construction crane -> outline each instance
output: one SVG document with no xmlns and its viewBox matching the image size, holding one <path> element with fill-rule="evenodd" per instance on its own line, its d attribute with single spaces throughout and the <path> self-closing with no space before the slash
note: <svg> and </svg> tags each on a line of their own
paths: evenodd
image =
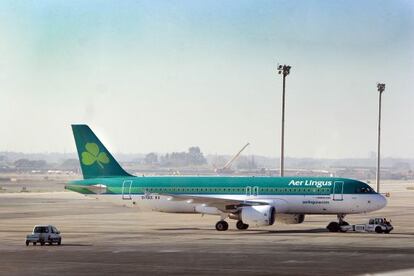
<svg viewBox="0 0 414 276">
<path fill-rule="evenodd" d="M 248 143 L 235 155 L 221 168 L 217 168 L 215 169 L 216 173 L 223 173 L 232 171 L 230 169 L 230 168 L 232 164 L 240 155 L 245 149 L 246 148 L 251 144 L 249 143 Z"/>
</svg>

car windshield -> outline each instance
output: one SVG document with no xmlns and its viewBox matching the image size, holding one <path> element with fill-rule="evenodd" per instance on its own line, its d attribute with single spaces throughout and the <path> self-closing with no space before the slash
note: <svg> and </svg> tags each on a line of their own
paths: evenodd
<svg viewBox="0 0 414 276">
<path fill-rule="evenodd" d="M 34 233 L 48 233 L 48 227 L 38 226 L 36 228 L 35 226 Z"/>
</svg>

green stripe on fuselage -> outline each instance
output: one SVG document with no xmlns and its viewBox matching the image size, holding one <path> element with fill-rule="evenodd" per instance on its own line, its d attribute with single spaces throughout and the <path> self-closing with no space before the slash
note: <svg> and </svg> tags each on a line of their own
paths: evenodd
<svg viewBox="0 0 414 276">
<path fill-rule="evenodd" d="M 333 193 L 335 188 L 335 193 L 352 194 L 360 192 L 363 189 L 369 188 L 371 193 L 375 193 L 367 184 L 357 180 L 342 178 L 302 177 L 209 177 L 180 177 L 144 177 L 102 178 L 88 179 L 70 182 L 67 189 L 82 193 L 91 193 L 86 189 L 76 189 L 76 185 L 80 185 L 84 186 L 91 185 L 102 184 L 106 186 L 106 194 L 122 194 L 123 190 L 123 186 L 125 186 L 124 192 L 129 191 L 129 187 L 131 183 L 131 194 L 142 194 L 146 192 L 153 193 L 176 194 L 193 194 L 208 195 L 217 194 L 246 195 L 246 189 L 251 189 L 251 194 L 268 195 L 328 195 Z M 343 188 L 340 184 L 343 183 Z"/>
</svg>

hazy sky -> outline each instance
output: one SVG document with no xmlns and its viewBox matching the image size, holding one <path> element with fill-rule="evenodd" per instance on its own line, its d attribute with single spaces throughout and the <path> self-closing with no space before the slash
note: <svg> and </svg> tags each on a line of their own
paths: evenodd
<svg viewBox="0 0 414 276">
<path fill-rule="evenodd" d="M 276 62 L 291 64 L 292 71 L 287 80 L 286 155 L 293 157 L 366 157 L 376 149 L 376 130 L 378 95 L 375 84 L 379 81 L 387 83 L 383 98 L 383 156 L 414 158 L 414 91 L 412 82 L 414 75 L 414 1 L 138 1 L 13 1 L 0 1 L 0 150 L 31 152 L 74 152 L 75 148 L 70 127 L 71 123 L 88 123 L 112 152 L 135 153 L 182 151 L 193 145 L 199 145 L 204 153 L 234 153 L 247 142 L 252 143 L 247 153 L 274 156 L 280 155 L 280 111 L 282 79 L 276 72 Z"/>
</svg>

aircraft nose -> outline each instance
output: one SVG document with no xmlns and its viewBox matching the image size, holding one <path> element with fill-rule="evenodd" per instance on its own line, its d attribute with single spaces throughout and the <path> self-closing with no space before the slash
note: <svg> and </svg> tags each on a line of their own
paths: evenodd
<svg viewBox="0 0 414 276">
<path fill-rule="evenodd" d="M 387 200 L 383 195 L 379 194 L 377 194 L 377 198 L 376 200 L 378 208 L 378 210 L 384 208 L 387 204 Z"/>
</svg>

